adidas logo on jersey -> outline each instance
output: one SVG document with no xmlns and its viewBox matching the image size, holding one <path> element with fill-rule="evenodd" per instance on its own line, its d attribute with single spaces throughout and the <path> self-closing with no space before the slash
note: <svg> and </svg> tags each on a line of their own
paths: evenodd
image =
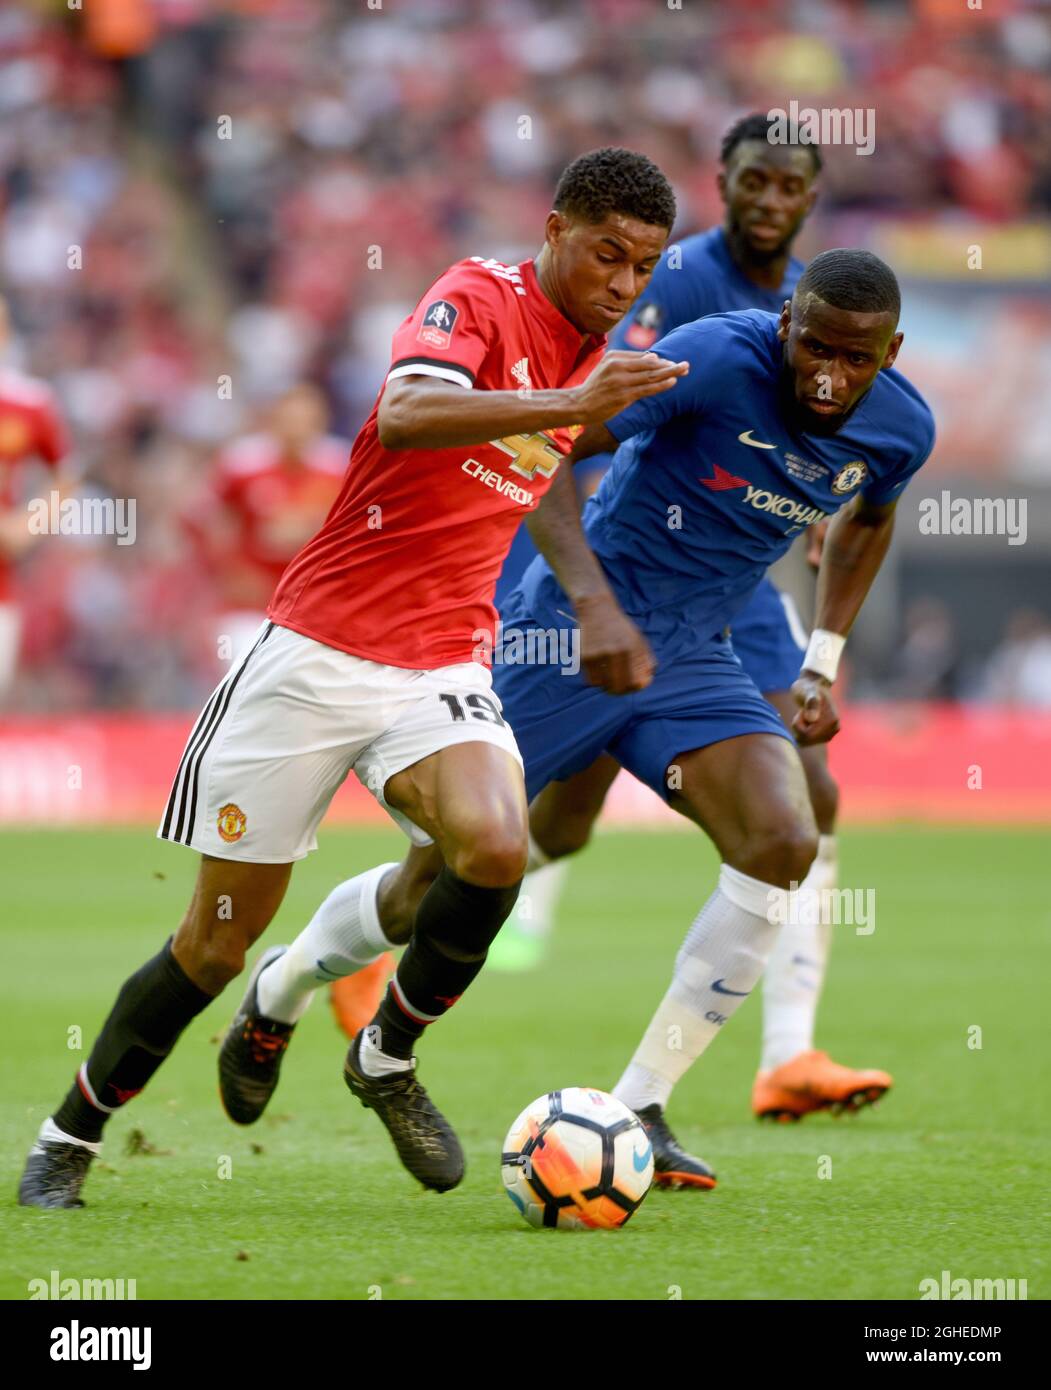
<svg viewBox="0 0 1051 1390">
<path fill-rule="evenodd" d="M 528 357 L 523 357 L 512 366 L 511 373 L 514 378 L 522 389 L 528 391 L 532 391 L 532 385 L 529 374 Z"/>
<path fill-rule="evenodd" d="M 498 262 L 491 258 L 485 258 L 478 256 L 474 256 L 469 259 L 491 273 L 495 277 L 511 284 L 518 295 L 523 297 L 526 293 L 518 266 L 509 266 Z"/>
</svg>

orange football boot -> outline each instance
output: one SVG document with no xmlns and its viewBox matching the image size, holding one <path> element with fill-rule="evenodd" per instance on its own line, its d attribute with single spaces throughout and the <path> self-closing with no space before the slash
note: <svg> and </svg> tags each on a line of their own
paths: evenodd
<svg viewBox="0 0 1051 1390">
<path fill-rule="evenodd" d="M 768 1118 L 786 1122 L 795 1121 L 812 1112 L 829 1109 L 835 1113 L 854 1112 L 880 1099 L 893 1083 L 890 1074 L 879 1070 L 855 1070 L 833 1062 L 825 1052 L 813 1050 L 800 1053 L 777 1068 L 757 1074 L 752 1091 L 752 1109 L 757 1118 Z"/>
<path fill-rule="evenodd" d="M 352 1040 L 373 1018 L 379 1006 L 389 977 L 395 966 L 395 956 L 388 951 L 362 970 L 333 982 L 330 988 L 330 1002 L 340 1028 Z"/>
</svg>

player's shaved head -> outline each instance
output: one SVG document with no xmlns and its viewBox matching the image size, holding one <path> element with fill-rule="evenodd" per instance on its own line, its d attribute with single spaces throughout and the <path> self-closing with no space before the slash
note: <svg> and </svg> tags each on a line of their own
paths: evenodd
<svg viewBox="0 0 1051 1390">
<path fill-rule="evenodd" d="M 899 283 L 892 269 L 878 257 L 868 251 L 855 249 L 835 249 L 819 254 L 810 262 L 797 284 L 793 297 L 794 310 L 803 311 L 811 298 L 816 299 L 834 308 L 865 314 L 887 314 L 895 327 L 900 315 L 901 300 Z"/>
</svg>

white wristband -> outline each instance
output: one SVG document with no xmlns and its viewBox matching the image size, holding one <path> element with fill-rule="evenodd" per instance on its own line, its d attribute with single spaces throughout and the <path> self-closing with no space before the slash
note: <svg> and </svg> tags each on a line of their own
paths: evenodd
<svg viewBox="0 0 1051 1390">
<path fill-rule="evenodd" d="M 830 684 L 835 681 L 841 656 L 846 640 L 845 636 L 823 629 L 815 629 L 811 634 L 802 666 L 803 669 L 812 671 L 824 677 Z"/>
</svg>

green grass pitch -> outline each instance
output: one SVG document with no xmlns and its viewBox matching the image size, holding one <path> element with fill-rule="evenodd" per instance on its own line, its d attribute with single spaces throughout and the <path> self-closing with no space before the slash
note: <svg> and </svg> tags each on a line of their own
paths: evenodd
<svg viewBox="0 0 1051 1390">
<path fill-rule="evenodd" d="M 425 1194 L 401 1169 L 380 1123 L 353 1100 L 340 1079 L 343 1044 L 324 1000 L 302 1022 L 269 1114 L 251 1130 L 229 1124 L 216 1098 L 216 1042 L 241 994 L 237 983 L 191 1027 L 147 1091 L 111 1123 L 104 1155 L 85 1188 L 86 1210 L 61 1214 L 18 1209 L 14 1195 L 27 1146 L 87 1053 L 68 1048 L 69 1029 L 80 1026 L 87 1049 L 120 983 L 174 928 L 188 898 L 196 857 L 153 840 L 150 830 L 17 833 L 0 836 L 3 1056 L 3 1166 L 0 1205 L 0 1295 L 24 1300 L 31 1278 L 135 1278 L 138 1298 L 514 1299 L 915 1298 L 924 1277 L 1027 1278 L 1029 1299 L 1050 1295 L 1046 1153 L 1051 1106 L 1046 1015 L 1049 926 L 1046 834 L 1007 829 L 943 830 L 905 827 L 843 833 L 842 883 L 876 890 L 876 931 L 869 937 L 838 927 L 818 1039 L 839 1060 L 892 1070 L 897 1086 L 877 1109 L 853 1118 L 816 1117 L 794 1126 L 758 1125 L 748 1111 L 761 1011 L 751 999 L 677 1090 L 669 1114 L 682 1139 L 718 1169 L 715 1192 L 653 1192 L 622 1232 L 536 1232 L 526 1226 L 501 1189 L 498 1155 L 505 1130 L 521 1107 L 546 1090 L 575 1083 L 611 1087 L 665 988 L 678 942 L 714 882 L 715 858 L 700 834 L 606 833 L 575 863 L 549 962 L 531 976 L 485 974 L 421 1046 L 421 1077 L 460 1133 L 468 1158 L 467 1180 L 453 1194 Z M 331 831 L 296 873 L 286 902 L 263 942 L 289 940 L 336 881 L 402 851 L 397 832 Z M 127 1153 L 135 1129 L 157 1152 Z M 981 1049 L 967 1046 L 972 1027 L 981 1028 Z"/>
</svg>

